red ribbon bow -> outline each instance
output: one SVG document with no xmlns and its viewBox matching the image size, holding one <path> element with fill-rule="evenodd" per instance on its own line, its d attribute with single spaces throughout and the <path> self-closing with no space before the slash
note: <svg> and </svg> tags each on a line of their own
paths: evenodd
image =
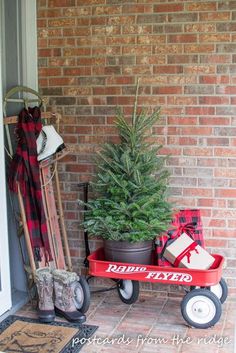
<svg viewBox="0 0 236 353">
<path fill-rule="evenodd" d="M 193 238 L 193 234 L 196 226 L 196 223 L 195 223 L 191 222 L 193 223 L 188 223 L 183 225 L 179 225 L 179 227 L 175 230 L 176 231 L 172 234 L 171 239 L 172 237 L 172 236 L 174 237 L 178 237 L 182 235 L 184 233 L 188 234 L 191 238 Z"/>
<path fill-rule="evenodd" d="M 174 264 L 173 264 L 176 268 L 177 266 L 178 268 L 179 264 L 184 257 L 187 256 L 187 262 L 190 263 L 191 252 L 194 251 L 198 254 L 199 253 L 197 248 L 195 248 L 199 245 L 197 243 L 193 242 L 180 253 L 175 260 Z"/>
</svg>

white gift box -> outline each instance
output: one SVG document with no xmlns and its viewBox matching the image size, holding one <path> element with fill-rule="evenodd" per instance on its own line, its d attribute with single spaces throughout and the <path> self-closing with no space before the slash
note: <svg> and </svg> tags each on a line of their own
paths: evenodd
<svg viewBox="0 0 236 353">
<path fill-rule="evenodd" d="M 194 269 L 209 269 L 216 259 L 212 256 L 204 249 L 199 245 L 189 236 L 185 233 L 181 233 L 183 234 L 177 238 L 174 242 L 167 246 L 164 252 L 164 257 L 172 264 L 177 267 L 182 267 Z"/>
</svg>

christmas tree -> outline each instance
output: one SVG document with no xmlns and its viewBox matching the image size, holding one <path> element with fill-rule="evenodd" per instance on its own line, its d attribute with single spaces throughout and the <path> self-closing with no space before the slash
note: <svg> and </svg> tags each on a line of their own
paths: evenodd
<svg viewBox="0 0 236 353">
<path fill-rule="evenodd" d="M 153 147 L 148 141 L 151 129 L 158 120 L 160 116 L 160 111 L 159 109 L 149 114 L 143 109 L 138 115 L 137 111 L 138 85 L 137 85 L 135 102 L 133 114 L 131 120 L 126 120 L 121 110 L 117 110 L 116 123 L 120 139 L 120 144 L 108 143 L 103 146 L 96 159 L 97 174 L 92 185 L 95 197 L 87 203 L 88 209 L 85 215 L 84 227 L 88 231 L 90 235 L 100 236 L 104 239 L 133 242 L 144 241 L 153 239 L 167 229 L 171 219 L 171 206 L 167 199 L 168 173 L 164 167 L 166 157 L 158 156 L 158 151 L 162 146 Z"/>
</svg>

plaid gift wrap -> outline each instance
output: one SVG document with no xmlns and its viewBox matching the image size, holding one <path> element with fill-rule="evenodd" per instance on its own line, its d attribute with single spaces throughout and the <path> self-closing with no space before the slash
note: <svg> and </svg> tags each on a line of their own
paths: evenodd
<svg viewBox="0 0 236 353">
<path fill-rule="evenodd" d="M 194 241 L 199 245 L 205 248 L 205 244 L 203 235 L 203 231 L 201 217 L 199 209 L 187 209 L 185 210 L 181 210 L 176 213 L 173 217 L 172 224 L 173 228 L 169 229 L 166 233 L 157 238 L 155 242 L 156 247 L 156 251 L 157 261 L 158 266 L 172 266 L 163 256 L 164 251 L 167 245 L 174 241 L 175 238 L 180 236 L 184 232 L 191 236 Z"/>
</svg>

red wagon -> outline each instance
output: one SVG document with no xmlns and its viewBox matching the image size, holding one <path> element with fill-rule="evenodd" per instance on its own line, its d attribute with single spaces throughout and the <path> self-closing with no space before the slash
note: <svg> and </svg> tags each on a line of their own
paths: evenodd
<svg viewBox="0 0 236 353">
<path fill-rule="evenodd" d="M 225 280 L 221 277 L 223 268 L 224 258 L 220 255 L 214 254 L 215 261 L 209 270 L 202 270 L 171 267 L 163 267 L 155 265 L 155 254 L 153 254 L 153 264 L 151 265 L 105 261 L 104 256 L 104 249 L 100 248 L 90 254 L 87 230 L 84 234 L 86 257 L 84 261 L 85 266 L 89 268 L 89 273 L 91 277 L 104 277 L 109 278 L 116 282 L 116 286 L 105 290 L 117 288 L 120 299 L 127 304 L 132 304 L 138 299 L 139 293 L 139 281 L 157 283 L 162 283 L 180 285 L 184 287 L 186 293 L 181 303 L 181 312 L 183 317 L 190 326 L 198 328 L 207 328 L 212 326 L 218 322 L 221 316 L 222 309 L 222 305 L 227 298 L 228 290 Z M 79 186 L 83 188 L 85 206 L 84 209 L 86 212 L 88 199 L 88 183 L 80 183 Z"/>
<path fill-rule="evenodd" d="M 227 294 L 227 285 L 223 278 L 221 278 L 224 258 L 217 254 L 213 255 L 215 259 L 214 263 L 209 270 L 200 270 L 184 268 L 164 267 L 154 265 L 144 265 L 128 263 L 124 263 L 105 261 L 103 248 L 100 248 L 88 256 L 89 266 L 89 272 L 91 276 L 111 278 L 117 282 L 117 288 L 119 296 L 124 303 L 131 304 L 135 302 L 138 298 L 139 292 L 139 281 L 158 283 L 175 284 L 184 286 L 186 293 L 181 303 L 181 310 L 183 317 L 190 326 L 198 328 L 207 328 L 212 326 L 218 322 L 220 318 L 222 309 L 221 304 L 226 300 Z"/>
</svg>

